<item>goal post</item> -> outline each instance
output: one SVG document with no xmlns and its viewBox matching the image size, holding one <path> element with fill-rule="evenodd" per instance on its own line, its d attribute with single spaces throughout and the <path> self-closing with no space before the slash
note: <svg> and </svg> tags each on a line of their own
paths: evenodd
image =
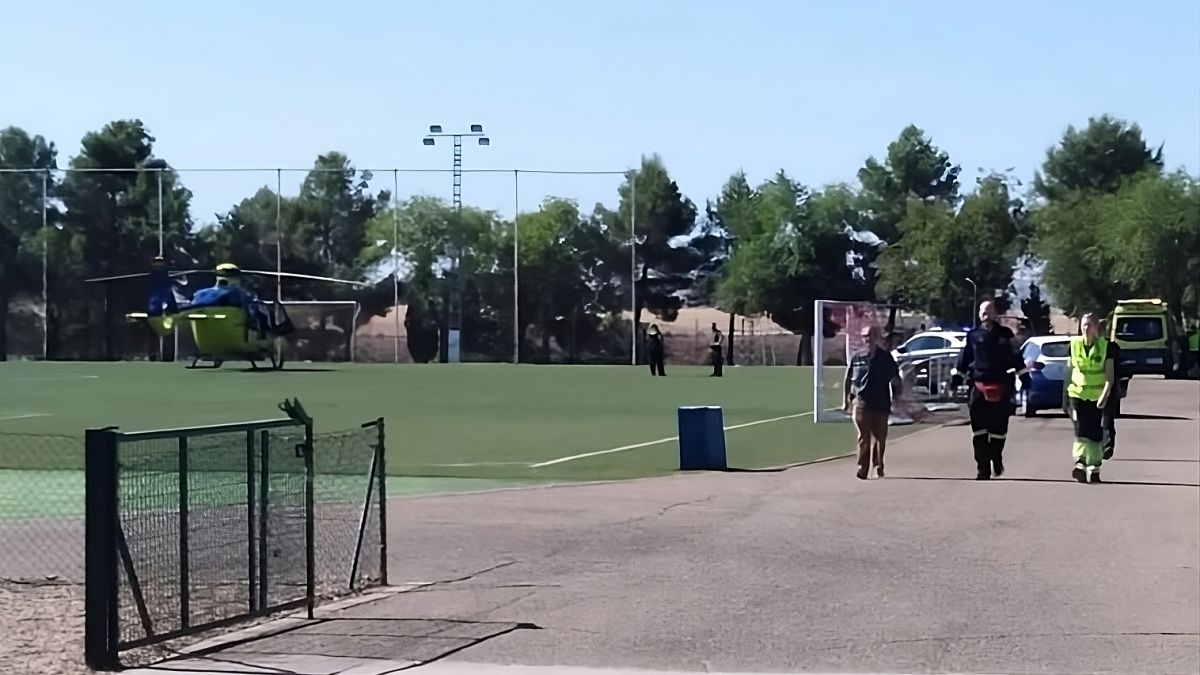
<svg viewBox="0 0 1200 675">
<path fill-rule="evenodd" d="M 283 341 L 287 361 L 340 362 L 354 362 L 356 357 L 356 331 L 361 308 L 357 301 L 334 301 L 311 300 L 307 301 L 281 301 L 295 331 Z"/>
<path fill-rule="evenodd" d="M 846 371 L 852 357 L 866 349 L 860 337 L 863 327 L 874 326 L 885 339 L 886 349 L 893 350 L 928 321 L 926 317 L 888 305 L 856 301 L 819 300 L 814 303 L 813 376 L 813 418 L 816 423 L 847 422 L 851 419 L 842 409 Z M 947 352 L 934 354 L 902 355 L 897 359 L 901 378 L 901 392 L 893 401 L 890 424 L 897 425 L 917 423 L 945 418 L 934 413 L 951 413 L 961 412 L 965 389 L 952 387 L 953 371 L 958 353 Z"/>
</svg>

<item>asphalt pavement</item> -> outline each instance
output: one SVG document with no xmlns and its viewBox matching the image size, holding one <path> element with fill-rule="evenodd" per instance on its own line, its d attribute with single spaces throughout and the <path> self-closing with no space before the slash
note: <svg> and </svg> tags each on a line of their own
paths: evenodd
<svg viewBox="0 0 1200 675">
<path fill-rule="evenodd" d="M 1119 422 L 1116 456 L 1102 467 L 1103 485 L 1080 484 L 1071 479 L 1071 424 L 1063 416 L 1013 419 L 1003 478 L 975 482 L 967 427 L 929 428 L 895 443 L 887 454 L 887 478 L 857 481 L 851 459 L 835 460 L 778 472 L 690 474 L 625 482 L 392 500 L 388 507 L 392 589 L 320 610 L 317 621 L 268 624 L 269 637 L 225 636 L 228 646 L 138 672 L 338 673 L 359 675 L 388 672 L 575 675 L 573 668 L 633 668 L 688 672 L 1199 673 L 1200 661 L 1200 383 L 1134 379 Z"/>
</svg>

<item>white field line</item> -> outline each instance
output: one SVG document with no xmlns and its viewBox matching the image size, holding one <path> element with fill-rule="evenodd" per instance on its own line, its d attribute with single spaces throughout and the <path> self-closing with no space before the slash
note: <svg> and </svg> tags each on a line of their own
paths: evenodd
<svg viewBox="0 0 1200 675">
<path fill-rule="evenodd" d="M 94 375 L 81 374 L 75 375 L 18 376 L 6 377 L 4 381 L 42 382 L 43 381 L 67 381 L 100 379 L 100 375 Z"/>
<path fill-rule="evenodd" d="M 530 468 L 539 468 L 599 456 L 632 450 L 677 441 L 678 435 L 669 437 L 597 451 L 585 453 L 559 458 L 538 463 L 530 464 Z M 723 427 L 724 431 L 729 431 L 780 421 L 813 415 L 812 411 L 805 412 L 765 419 Z"/>
<path fill-rule="evenodd" d="M 8 422 L 8 420 L 17 419 L 27 419 L 31 417 L 50 417 L 50 413 L 46 412 L 28 412 L 30 413 L 18 414 L 0 414 L 0 422 Z"/>
</svg>

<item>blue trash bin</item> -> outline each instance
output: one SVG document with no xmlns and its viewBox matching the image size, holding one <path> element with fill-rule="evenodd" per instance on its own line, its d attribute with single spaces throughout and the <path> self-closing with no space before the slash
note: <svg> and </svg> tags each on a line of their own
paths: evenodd
<svg viewBox="0 0 1200 675">
<path fill-rule="evenodd" d="M 678 408 L 678 422 L 680 461 L 679 467 L 681 471 L 700 470 L 723 470 L 727 468 L 722 408 L 718 406 L 688 406 Z"/>
</svg>

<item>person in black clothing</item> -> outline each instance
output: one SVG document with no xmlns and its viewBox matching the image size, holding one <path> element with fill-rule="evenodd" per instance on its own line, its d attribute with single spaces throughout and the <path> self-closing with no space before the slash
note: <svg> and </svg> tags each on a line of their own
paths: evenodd
<svg viewBox="0 0 1200 675">
<path fill-rule="evenodd" d="M 652 376 L 665 376 L 664 361 L 664 338 L 656 324 L 652 324 L 648 329 L 647 334 L 649 357 L 649 365 Z"/>
<path fill-rule="evenodd" d="M 711 326 L 713 333 L 712 341 L 710 345 L 710 357 L 713 368 L 713 372 L 710 377 L 722 377 L 724 358 L 722 349 L 723 335 L 714 321 Z"/>
<path fill-rule="evenodd" d="M 1114 361 L 1115 376 L 1117 381 L 1117 388 L 1108 398 L 1106 407 L 1102 411 L 1101 419 L 1103 460 L 1111 459 L 1115 451 L 1115 441 L 1116 437 L 1115 420 L 1120 414 L 1121 399 L 1124 395 L 1129 382 L 1128 378 L 1122 379 L 1120 371 L 1121 355 L 1121 348 L 1114 340 L 1108 340 L 1108 357 Z M 1107 320 L 1100 320 L 1099 325 L 1100 337 L 1108 337 Z"/>
<path fill-rule="evenodd" d="M 1015 389 L 1014 374 L 1021 379 L 1024 386 L 1029 385 L 1029 375 L 1019 353 L 1014 334 L 1011 330 L 995 321 L 995 309 L 992 301 L 984 301 L 979 308 L 980 326 L 968 334 L 966 344 L 960 355 L 953 381 L 955 387 L 959 386 L 964 375 L 970 388 L 968 405 L 972 430 L 972 442 L 977 469 L 976 480 L 986 480 L 1004 473 L 1003 451 L 1012 410 L 1011 400 Z"/>
</svg>

